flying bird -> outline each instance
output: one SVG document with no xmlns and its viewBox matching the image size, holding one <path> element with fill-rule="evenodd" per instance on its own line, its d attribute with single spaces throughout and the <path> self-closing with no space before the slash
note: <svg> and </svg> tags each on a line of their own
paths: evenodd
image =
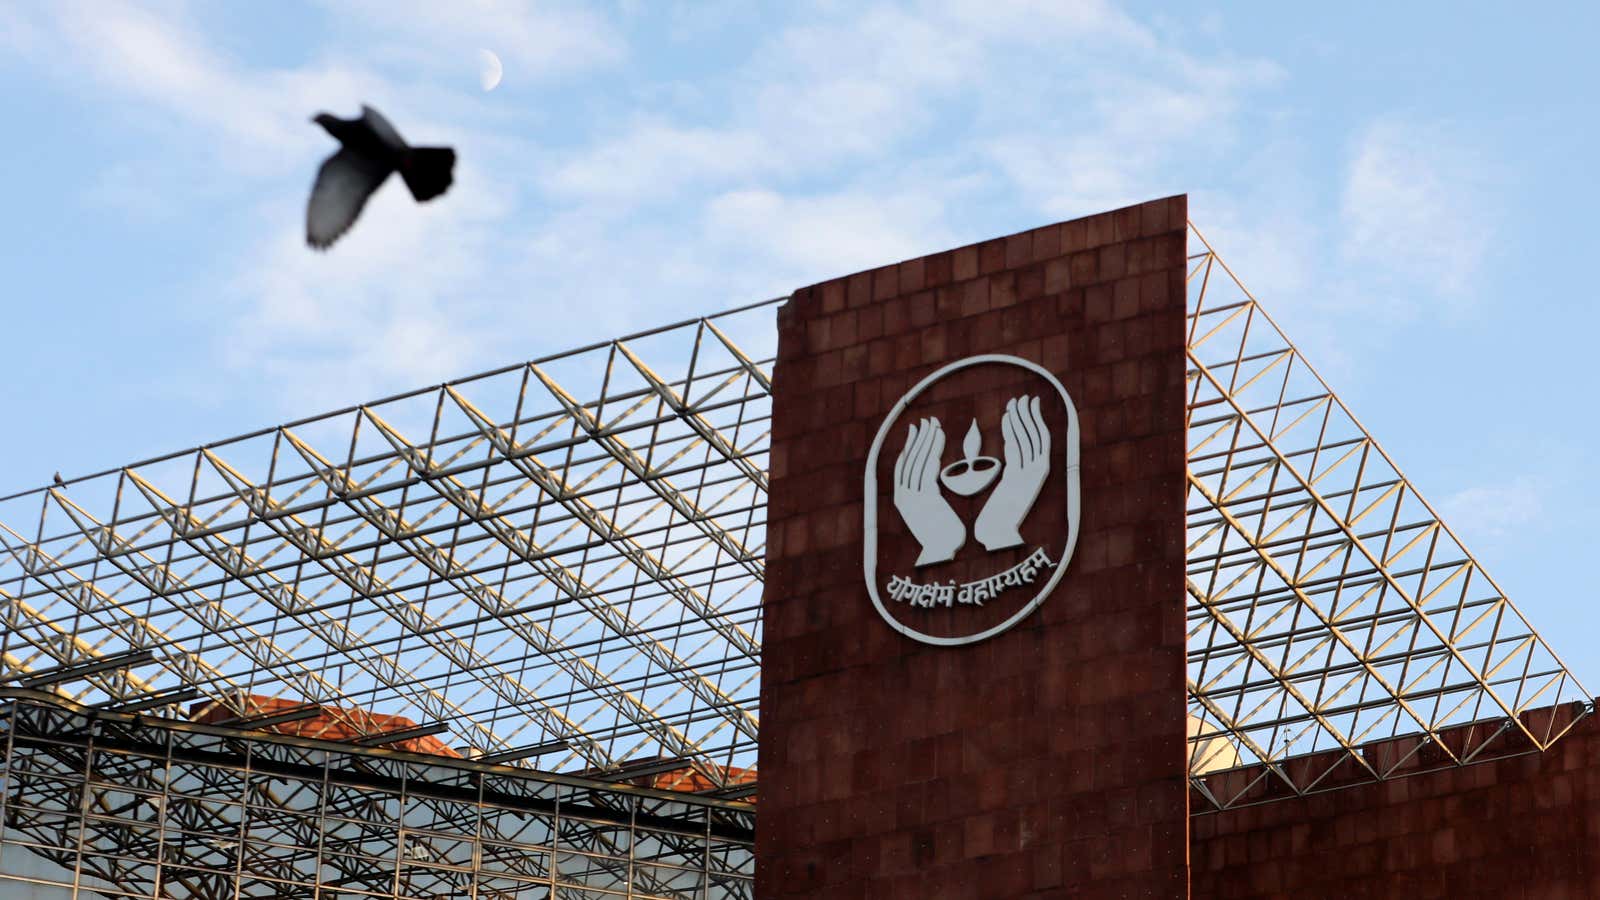
<svg viewBox="0 0 1600 900">
<path fill-rule="evenodd" d="M 394 172 L 398 171 L 416 201 L 425 202 L 444 193 L 452 184 L 455 153 L 450 147 L 410 147 L 382 114 L 364 105 L 360 119 L 342 119 L 324 112 L 312 119 L 341 143 L 341 149 L 325 160 L 320 169 L 307 206 L 307 243 L 315 249 L 324 250 L 352 226 L 370 195 Z"/>
</svg>

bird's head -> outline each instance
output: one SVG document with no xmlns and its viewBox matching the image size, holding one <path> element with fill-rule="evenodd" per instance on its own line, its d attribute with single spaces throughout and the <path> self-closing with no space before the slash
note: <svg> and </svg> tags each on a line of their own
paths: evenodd
<svg viewBox="0 0 1600 900">
<path fill-rule="evenodd" d="M 311 119 L 312 122 L 319 125 L 331 134 L 337 136 L 337 130 L 342 121 L 338 118 L 330 114 L 324 112 L 318 114 Z"/>
</svg>

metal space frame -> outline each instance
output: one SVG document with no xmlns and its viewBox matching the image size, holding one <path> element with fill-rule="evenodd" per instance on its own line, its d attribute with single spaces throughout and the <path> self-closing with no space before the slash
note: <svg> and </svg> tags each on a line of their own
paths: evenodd
<svg viewBox="0 0 1600 900">
<path fill-rule="evenodd" d="M 243 717 L 256 696 L 408 717 L 466 758 L 621 780 L 645 767 L 689 769 L 712 796 L 750 796 L 758 728 L 760 610 L 775 308 L 783 298 L 439 385 L 0 499 L 0 680 L 49 689 L 78 704 L 180 718 L 195 696 Z M 1202 812 L 1547 747 L 1593 707 L 1582 687 L 1195 230 L 1189 266 L 1188 676 L 1192 783 Z"/>
<path fill-rule="evenodd" d="M 1192 226 L 1196 253 L 1189 258 L 1187 581 L 1191 781 L 1205 811 L 1546 748 L 1594 708 L 1592 699 L 1541 637 Z"/>
<path fill-rule="evenodd" d="M 0 865 L 22 853 L 48 862 L 8 881 L 56 887 L 65 895 L 134 898 L 428 898 L 432 900 L 540 900 L 551 897 L 683 900 L 750 898 L 753 813 L 747 805 L 408 753 L 255 733 L 82 707 L 47 694 L 11 689 L 0 698 L 4 791 L 0 796 Z"/>
</svg>

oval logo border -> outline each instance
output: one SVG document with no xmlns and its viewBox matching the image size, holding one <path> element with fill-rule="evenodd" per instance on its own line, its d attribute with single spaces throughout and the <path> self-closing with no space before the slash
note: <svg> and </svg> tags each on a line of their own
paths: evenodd
<svg viewBox="0 0 1600 900">
<path fill-rule="evenodd" d="M 1080 529 L 1080 493 L 1079 489 L 1080 441 L 1077 410 L 1069 394 L 1054 374 L 1036 363 L 1015 356 L 1000 354 L 982 354 L 961 359 L 944 366 L 924 378 L 900 398 L 885 417 L 870 448 L 864 476 L 864 571 L 867 588 L 875 609 L 892 628 L 911 639 L 930 645 L 952 647 L 977 643 L 1007 631 L 1036 610 L 1062 579 L 1074 552 Z M 1052 576 L 1033 598 L 1008 619 L 977 634 L 958 637 L 928 635 L 906 625 L 890 615 L 881 598 L 877 585 L 878 515 L 877 466 L 882 446 L 893 425 L 910 403 L 931 386 L 952 373 L 974 366 L 991 363 L 1018 366 L 1043 377 L 1060 395 L 1068 416 L 1066 440 L 1067 539 L 1065 548 Z"/>
</svg>

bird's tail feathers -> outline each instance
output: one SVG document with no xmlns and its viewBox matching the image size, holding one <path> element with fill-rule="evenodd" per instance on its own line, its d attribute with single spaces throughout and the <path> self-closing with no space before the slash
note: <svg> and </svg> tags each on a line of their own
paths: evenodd
<svg viewBox="0 0 1600 900">
<path fill-rule="evenodd" d="M 421 147 L 408 149 L 399 169 L 403 179 L 416 201 L 425 202 L 445 192 L 452 185 L 455 156 L 453 149 L 445 147 Z"/>
</svg>

